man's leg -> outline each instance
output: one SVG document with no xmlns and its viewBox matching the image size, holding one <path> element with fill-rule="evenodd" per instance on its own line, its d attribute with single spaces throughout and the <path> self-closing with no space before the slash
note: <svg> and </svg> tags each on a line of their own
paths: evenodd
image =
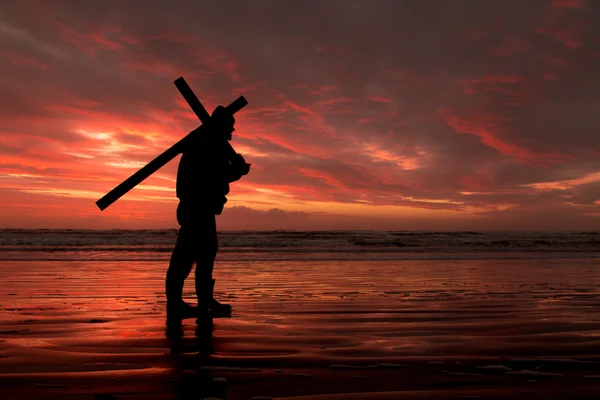
<svg viewBox="0 0 600 400">
<path fill-rule="evenodd" d="M 206 216 L 205 223 L 202 224 L 203 228 L 202 233 L 202 239 L 199 245 L 199 251 L 196 258 L 197 262 L 195 274 L 196 276 L 196 291 L 199 301 L 199 308 L 202 303 L 202 308 L 207 308 L 219 312 L 227 312 L 231 311 L 231 305 L 220 303 L 214 299 L 213 294 L 215 281 L 212 277 L 214 267 L 214 263 L 218 250 L 218 241 L 215 215 Z"/>
<path fill-rule="evenodd" d="M 190 228 L 186 226 L 182 226 L 179 231 L 177 241 L 171 257 L 169 267 L 166 276 L 166 284 L 165 288 L 167 300 L 167 306 L 178 306 L 183 303 L 182 294 L 185 279 L 189 276 L 194 263 L 193 240 L 193 235 Z"/>
<path fill-rule="evenodd" d="M 214 263 L 218 249 L 218 241 L 217 237 L 215 215 L 210 213 L 206 213 L 199 218 L 196 254 L 195 285 L 199 308 L 208 309 L 212 295 L 211 288 Z"/>
</svg>

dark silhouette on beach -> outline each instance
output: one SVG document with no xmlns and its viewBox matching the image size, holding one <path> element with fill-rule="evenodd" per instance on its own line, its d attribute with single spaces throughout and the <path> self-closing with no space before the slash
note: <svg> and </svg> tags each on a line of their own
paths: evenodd
<svg viewBox="0 0 600 400">
<path fill-rule="evenodd" d="M 241 155 L 236 152 L 229 143 L 232 138 L 235 123 L 234 114 L 248 104 L 245 98 L 241 96 L 226 107 L 218 106 L 210 116 L 182 76 L 173 82 L 201 123 L 200 126 L 116 187 L 96 202 L 100 210 L 104 210 L 134 187 L 171 160 L 178 154 L 182 154 L 177 177 L 176 192 L 180 202 L 177 209 L 177 218 L 180 228 L 176 244 L 172 254 L 166 278 L 167 315 L 168 337 L 176 333 L 181 327 L 181 319 L 195 317 L 206 312 L 227 313 L 231 311 L 231 305 L 219 303 L 213 296 L 215 281 L 212 277 L 214 262 L 218 249 L 218 243 L 215 216 L 221 214 L 230 189 L 230 183 L 238 180 L 249 172 L 250 166 Z M 194 307 L 184 302 L 182 296 L 184 282 L 196 263 L 195 283 L 198 305 Z"/>
<path fill-rule="evenodd" d="M 176 323 L 184 318 L 195 317 L 204 312 L 226 313 L 231 311 L 231 306 L 217 301 L 213 296 L 215 281 L 212 277 L 214 261 L 218 251 L 218 242 L 216 222 L 216 215 L 220 215 L 227 201 L 226 197 L 230 190 L 230 183 L 238 180 L 249 172 L 250 166 L 240 154 L 232 159 L 228 154 L 228 141 L 232 139 L 235 121 L 233 114 L 226 107 L 218 106 L 212 113 L 210 121 L 194 131 L 185 142 L 177 174 L 176 193 L 180 201 L 177 210 L 177 220 L 180 226 L 177 240 L 166 276 L 167 324 Z M 184 282 L 190 273 L 195 262 L 195 287 L 198 303 L 196 307 L 184 302 L 182 296 Z"/>
</svg>

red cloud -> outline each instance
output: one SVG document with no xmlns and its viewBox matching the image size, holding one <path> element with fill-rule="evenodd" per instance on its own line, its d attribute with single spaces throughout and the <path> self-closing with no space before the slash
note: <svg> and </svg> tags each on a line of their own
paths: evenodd
<svg viewBox="0 0 600 400">
<path fill-rule="evenodd" d="M 37 58 L 29 55 L 25 55 L 19 52 L 7 49 L 0 49 L 0 58 L 3 58 L 9 61 L 12 65 L 17 66 L 33 66 L 44 70 L 48 70 L 48 65 L 44 63 Z"/>
<path fill-rule="evenodd" d="M 493 188 L 495 183 L 493 171 L 489 170 L 483 170 L 479 169 L 476 174 L 464 176 L 459 178 L 458 182 L 462 188 L 470 190 L 480 190 L 484 189 Z"/>
<path fill-rule="evenodd" d="M 375 102 L 389 104 L 394 102 L 394 100 L 393 99 L 381 96 L 368 96 L 367 99 L 368 100 Z"/>
<path fill-rule="evenodd" d="M 148 39 L 154 39 L 172 42 L 179 43 L 196 43 L 200 42 L 200 38 L 198 36 L 190 35 L 175 30 L 171 30 L 171 31 L 155 34 L 148 36 Z"/>
<path fill-rule="evenodd" d="M 491 74 L 483 76 L 460 80 L 459 83 L 462 87 L 463 93 L 471 95 L 476 92 L 476 87 L 481 86 L 483 91 L 502 93 L 507 95 L 514 96 L 522 94 L 518 86 L 515 90 L 515 85 L 523 83 L 526 81 L 524 76 L 508 75 L 502 75 Z M 503 86 L 505 85 L 510 85 L 510 89 Z"/>
<path fill-rule="evenodd" d="M 195 58 L 197 64 L 202 65 L 209 68 L 210 71 L 224 73 L 235 82 L 241 82 L 242 80 L 240 73 L 240 61 L 224 53 L 211 49 L 201 48 Z"/>
<path fill-rule="evenodd" d="M 338 189 L 343 190 L 348 189 L 343 183 L 336 179 L 330 174 L 323 171 L 307 168 L 298 168 L 298 171 L 304 176 L 321 180 L 329 185 Z"/>
<path fill-rule="evenodd" d="M 54 21 L 59 30 L 67 40 L 94 58 L 100 50 L 106 50 L 122 52 L 126 46 L 136 45 L 140 43 L 139 39 L 133 37 L 127 34 L 123 34 L 122 28 L 115 26 L 109 26 L 103 27 L 102 32 L 92 32 L 94 31 L 83 32 L 79 31 L 56 20 Z M 112 38 L 107 35 L 120 36 L 117 38 Z"/>
<path fill-rule="evenodd" d="M 185 75 L 186 79 L 192 79 L 199 76 L 198 70 L 188 69 L 184 69 L 174 63 L 167 61 L 152 54 L 138 54 L 136 55 L 128 56 L 120 64 L 123 68 L 138 71 L 143 71 L 159 77 L 169 77 Z"/>
<path fill-rule="evenodd" d="M 554 31 L 554 38 L 561 43 L 567 48 L 571 50 L 574 50 L 581 46 L 581 42 L 579 40 L 578 35 L 574 30 L 570 29 L 563 29 Z"/>
<path fill-rule="evenodd" d="M 482 115 L 469 120 L 453 114 L 451 109 L 443 109 L 438 112 L 439 117 L 443 119 L 449 127 L 462 134 L 468 134 L 480 137 L 482 143 L 498 151 L 503 155 L 513 157 L 523 164 L 536 165 L 550 165 L 562 162 L 571 157 L 555 153 L 539 155 L 534 153 L 530 150 L 508 142 L 502 139 L 498 136 L 497 131 L 504 129 L 501 124 L 502 118 L 490 115 Z"/>
<path fill-rule="evenodd" d="M 521 83 L 525 81 L 525 76 L 503 75 L 495 75 L 491 74 L 480 77 L 469 79 L 468 82 L 478 84 L 485 83 L 489 83 L 510 84 Z"/>
<path fill-rule="evenodd" d="M 545 74 L 544 72 L 543 78 L 548 81 L 553 82 L 558 81 L 559 78 L 557 74 L 553 72 L 546 72 Z"/>
</svg>

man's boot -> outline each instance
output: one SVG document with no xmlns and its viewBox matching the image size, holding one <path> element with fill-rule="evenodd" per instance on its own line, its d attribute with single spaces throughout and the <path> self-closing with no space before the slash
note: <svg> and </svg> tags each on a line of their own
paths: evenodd
<svg viewBox="0 0 600 400">
<path fill-rule="evenodd" d="M 181 301 L 174 304 L 167 302 L 167 317 L 169 320 L 169 316 L 182 319 L 195 317 L 198 312 L 197 308 L 183 301 Z"/>
<path fill-rule="evenodd" d="M 183 283 L 177 280 L 167 279 L 166 282 L 166 290 L 167 304 L 166 308 L 167 318 L 167 324 L 168 326 L 171 322 L 176 323 L 186 318 L 190 318 L 196 316 L 197 312 L 196 308 L 184 302 L 182 298 L 183 287 Z"/>
<path fill-rule="evenodd" d="M 214 292 L 215 280 L 213 279 L 211 280 L 210 291 L 210 295 L 208 300 L 209 302 L 209 307 L 213 312 L 222 313 L 230 313 L 232 309 L 231 305 L 218 302 L 214 297 Z"/>
<path fill-rule="evenodd" d="M 211 283 L 209 278 L 202 278 L 197 275 L 195 282 L 195 286 L 196 294 L 198 299 L 197 314 L 200 315 L 204 315 L 208 313 L 210 308 L 210 300 L 212 292 L 211 289 Z"/>
</svg>

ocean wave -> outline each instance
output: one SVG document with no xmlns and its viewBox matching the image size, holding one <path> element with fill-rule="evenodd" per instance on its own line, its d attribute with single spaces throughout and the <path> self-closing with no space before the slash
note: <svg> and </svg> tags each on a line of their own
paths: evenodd
<svg viewBox="0 0 600 400">
<path fill-rule="evenodd" d="M 600 232 L 523 232 L 509 231 L 487 232 L 462 231 L 456 232 L 391 231 L 234 231 L 219 232 L 220 254 L 239 257 L 243 254 L 269 254 L 271 258 L 276 253 L 306 257 L 309 253 L 343 254 L 346 258 L 353 254 L 391 254 L 395 257 L 400 257 L 404 254 L 433 253 L 471 253 L 475 254 L 492 253 L 589 253 L 600 252 Z M 137 257 L 146 254 L 167 256 L 172 250 L 178 234 L 178 229 L 152 230 L 83 230 L 67 229 L 63 230 L 43 229 L 35 230 L 13 229 L 0 229 L 0 258 L 14 259 L 18 257 L 43 257 L 44 253 L 53 257 L 73 258 L 72 254 L 103 255 L 109 258 Z"/>
<path fill-rule="evenodd" d="M 499 252 L 503 253 L 516 252 L 595 252 L 600 250 L 597 246 L 565 246 L 561 247 L 551 246 L 534 247 L 530 246 L 494 246 L 470 247 L 466 246 L 460 247 L 398 247 L 367 245 L 368 246 L 344 247 L 325 247 L 321 248 L 312 246 L 300 247 L 220 247 L 219 253 L 275 253 L 279 252 L 300 253 L 317 253 L 321 252 L 338 253 L 413 253 L 418 252 L 441 253 L 467 252 L 476 253 Z M 29 246 L 0 246 L 0 253 L 21 252 L 21 253 L 32 252 L 58 253 L 63 252 L 76 252 L 80 253 L 91 252 L 115 252 L 164 253 L 173 251 L 173 245 L 169 246 L 139 246 L 135 247 L 123 246 L 108 247 L 100 246 L 64 246 L 60 247 L 44 246 L 35 247 Z"/>
<path fill-rule="evenodd" d="M 494 253 L 486 252 L 473 253 L 449 252 L 443 253 L 421 252 L 392 253 L 386 252 L 334 253 L 302 252 L 225 252 L 219 254 L 216 259 L 217 263 L 228 262 L 300 261 L 338 261 L 342 262 L 365 261 L 411 261 L 466 260 L 483 260 L 540 259 L 554 260 L 567 259 L 600 259 L 600 252 L 591 253 L 585 252 L 550 252 L 544 253 L 526 252 Z M 89 252 L 81 253 L 77 252 L 54 254 L 45 252 L 33 253 L 14 253 L 0 253 L 0 261 L 52 261 L 71 262 L 75 261 L 84 262 L 154 262 L 168 264 L 170 257 L 170 253 L 124 252 L 107 253 L 103 252 Z"/>
</svg>

